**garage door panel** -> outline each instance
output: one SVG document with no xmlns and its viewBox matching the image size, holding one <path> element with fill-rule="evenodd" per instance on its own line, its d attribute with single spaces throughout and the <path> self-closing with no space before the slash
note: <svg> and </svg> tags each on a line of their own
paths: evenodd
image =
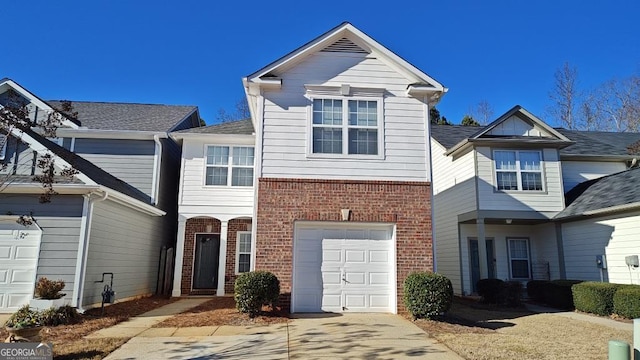
<svg viewBox="0 0 640 360">
<path fill-rule="evenodd" d="M 358 229 L 304 229 L 296 230 L 296 238 L 294 242 L 294 266 L 293 310 L 297 312 L 338 311 L 357 312 L 393 312 L 395 292 L 395 284 L 391 283 L 393 279 L 393 243 L 390 227 L 381 230 L 364 228 Z M 311 298 L 316 281 L 312 280 L 314 271 L 322 275 L 316 291 L 321 304 Z M 320 256 L 314 259 L 308 252 L 316 252 Z M 310 265 L 315 261 L 317 266 Z"/>
<path fill-rule="evenodd" d="M 0 259 L 4 260 L 8 260 L 9 259 L 11 255 L 11 251 L 12 247 L 10 246 L 0 246 Z"/>
<path fill-rule="evenodd" d="M 34 281 L 35 275 L 35 269 L 15 269 L 11 272 L 10 281 L 11 285 L 26 285 L 30 284 Z"/>
<path fill-rule="evenodd" d="M 39 246 L 41 235 L 41 231 L 36 229 L 21 228 L 20 230 L 0 230 L 0 285 L 0 312 L 11 312 L 16 310 L 26 303 L 31 299 L 36 273 L 37 261 L 39 253 Z"/>
<path fill-rule="evenodd" d="M 15 259 L 16 260 L 24 260 L 31 261 L 35 258 L 37 258 L 38 252 L 38 247 L 36 246 L 16 246 Z"/>
</svg>

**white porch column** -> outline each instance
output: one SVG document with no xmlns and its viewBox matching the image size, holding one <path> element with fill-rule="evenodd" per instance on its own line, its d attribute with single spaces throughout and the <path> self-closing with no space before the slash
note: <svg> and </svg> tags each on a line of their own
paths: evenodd
<svg viewBox="0 0 640 360">
<path fill-rule="evenodd" d="M 482 218 L 477 219 L 477 228 L 478 248 L 478 252 L 480 272 L 480 279 L 484 279 L 488 278 L 488 266 L 486 253 L 486 249 L 485 226 L 483 217 Z"/>
<path fill-rule="evenodd" d="M 220 236 L 219 264 L 218 275 L 217 293 L 215 294 L 218 296 L 223 296 L 225 293 L 225 280 L 226 258 L 227 250 L 228 228 L 228 221 L 221 221 Z"/>
<path fill-rule="evenodd" d="M 182 217 L 179 217 L 178 224 L 177 238 L 177 242 L 175 252 L 174 276 L 173 283 L 172 296 L 177 297 L 181 296 L 181 285 L 183 265 L 185 238 L 186 219 Z"/>
</svg>

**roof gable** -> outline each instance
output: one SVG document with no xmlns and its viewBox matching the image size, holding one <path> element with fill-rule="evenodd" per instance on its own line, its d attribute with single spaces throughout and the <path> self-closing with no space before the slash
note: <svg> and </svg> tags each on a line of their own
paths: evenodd
<svg viewBox="0 0 640 360">
<path fill-rule="evenodd" d="M 374 53 L 378 57 L 410 79 L 414 83 L 428 87 L 433 91 L 446 92 L 446 88 L 434 79 L 388 49 L 348 22 L 344 22 L 286 55 L 246 77 L 245 81 L 256 83 L 267 83 L 287 69 L 302 61 L 308 56 L 317 52 L 346 52 L 365 55 Z"/>
<path fill-rule="evenodd" d="M 511 109 L 494 121 L 474 134 L 469 138 L 476 139 L 487 137 L 499 137 L 503 136 L 522 137 L 542 137 L 565 141 L 571 141 L 561 133 L 554 129 L 519 105 L 516 105 Z"/>
</svg>

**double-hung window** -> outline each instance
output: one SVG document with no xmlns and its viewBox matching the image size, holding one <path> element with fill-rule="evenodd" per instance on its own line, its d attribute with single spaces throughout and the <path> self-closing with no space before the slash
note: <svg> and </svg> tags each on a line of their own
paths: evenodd
<svg viewBox="0 0 640 360">
<path fill-rule="evenodd" d="M 530 279 L 530 260 L 528 239 L 524 238 L 508 238 L 509 257 L 511 278 L 516 279 Z"/>
<path fill-rule="evenodd" d="M 206 150 L 206 164 L 205 185 L 232 186 L 253 186 L 254 147 L 232 146 L 208 146 Z"/>
<path fill-rule="evenodd" d="M 250 272 L 251 256 L 251 231 L 241 231 L 237 233 L 236 266 L 236 272 L 237 274 L 246 272 Z"/>
<path fill-rule="evenodd" d="M 325 99 L 314 99 L 312 106 L 312 146 L 311 153 L 316 154 L 370 155 L 380 155 L 380 142 L 379 138 L 380 128 L 378 100 Z"/>
<path fill-rule="evenodd" d="M 497 190 L 504 190 L 543 191 L 542 160 L 540 151 L 495 150 L 494 156 Z"/>
</svg>

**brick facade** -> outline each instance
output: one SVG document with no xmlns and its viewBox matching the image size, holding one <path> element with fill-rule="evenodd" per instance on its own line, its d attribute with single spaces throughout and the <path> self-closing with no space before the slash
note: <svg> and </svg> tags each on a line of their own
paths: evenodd
<svg viewBox="0 0 640 360">
<path fill-rule="evenodd" d="M 350 222 L 383 222 L 396 224 L 397 278 L 398 312 L 406 312 L 402 300 L 402 284 L 408 274 L 413 271 L 433 269 L 431 218 L 431 183 L 422 182 L 364 181 L 260 178 L 258 185 L 256 256 L 256 269 L 272 271 L 279 278 L 285 304 L 289 303 L 292 283 L 294 220 L 319 221 L 342 221 L 340 209 L 351 209 Z"/>
<path fill-rule="evenodd" d="M 186 295 L 212 295 L 216 294 L 216 289 L 206 290 L 192 290 L 192 281 L 195 250 L 195 235 L 198 233 L 209 233 L 220 234 L 221 230 L 221 222 L 213 218 L 193 218 L 187 220 L 185 230 L 185 244 L 183 266 L 181 284 L 181 294 Z M 237 231 L 248 231 L 251 227 L 251 219 L 233 219 L 228 222 L 228 227 L 225 274 L 225 293 L 232 294 L 234 290 L 235 274 L 236 246 Z M 211 230 L 207 231 L 207 226 L 210 226 Z"/>
<path fill-rule="evenodd" d="M 195 237 L 196 233 L 220 233 L 221 227 L 221 223 L 219 220 L 212 218 L 193 218 L 187 220 L 185 230 L 184 252 L 181 285 L 181 294 L 186 295 L 210 295 L 216 293 L 216 289 L 208 290 L 192 290 L 192 280 L 194 260 L 195 250 Z M 211 230 L 206 229 L 209 225 Z"/>
</svg>

